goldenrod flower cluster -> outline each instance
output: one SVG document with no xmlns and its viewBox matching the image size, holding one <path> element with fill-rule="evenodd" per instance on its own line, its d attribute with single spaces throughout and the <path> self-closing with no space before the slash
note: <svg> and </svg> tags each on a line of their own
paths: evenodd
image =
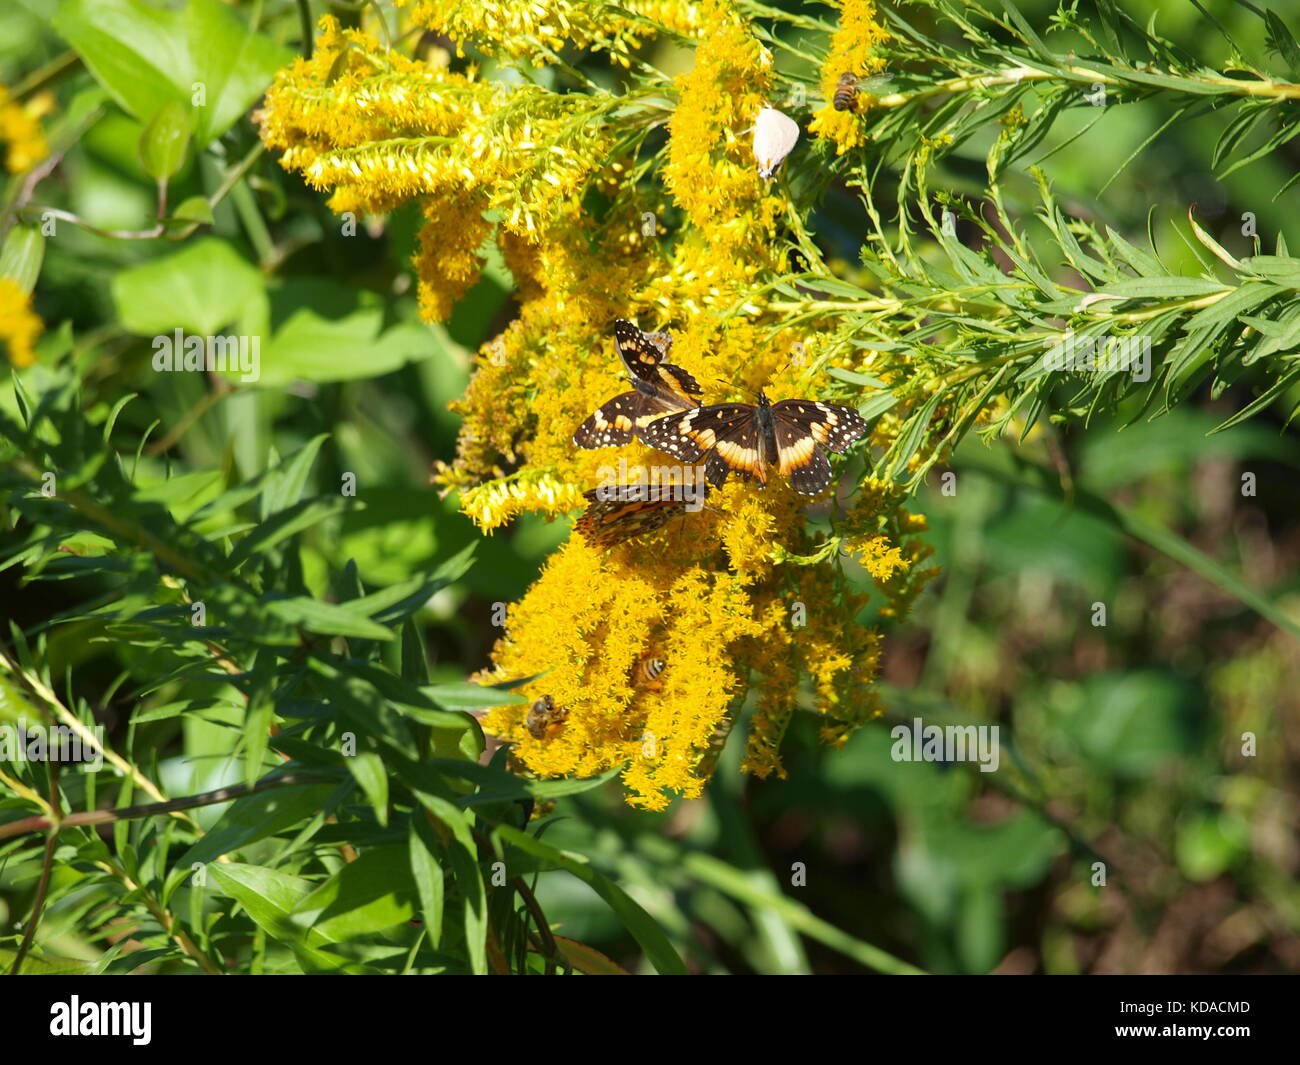
<svg viewBox="0 0 1300 1065">
<path fill-rule="evenodd" d="M 0 143 L 4 148 L 5 168 L 12 174 L 24 173 L 48 157 L 49 150 L 40 120 L 53 109 L 54 96 L 47 92 L 38 93 L 24 104 L 12 99 L 6 86 L 0 84 Z"/>
<path fill-rule="evenodd" d="M 263 139 L 343 210 L 382 211 L 415 198 L 427 219 L 417 261 L 424 314 L 441 318 L 477 276 L 482 245 L 493 239 L 514 279 L 518 315 L 479 352 L 470 386 L 454 407 L 464 418 L 456 459 L 435 476 L 485 532 L 528 512 L 557 518 L 582 506 L 582 491 L 613 481 L 642 482 L 674 461 L 637 442 L 620 449 L 580 450 L 573 432 L 592 411 L 628 386 L 609 331 L 617 316 L 672 335 L 671 360 L 701 382 L 705 402 L 803 397 L 837 400 L 830 364 L 863 368 L 815 324 L 785 325 L 770 304 L 766 282 L 787 268 L 780 227 L 790 205 L 780 183 L 759 178 L 749 135 L 759 111 L 782 95 L 771 54 L 736 6 L 719 0 L 689 4 L 463 4 L 421 0 L 414 19 L 492 54 L 523 55 L 525 40 L 610 48 L 670 29 L 699 40 L 689 72 L 627 93 L 553 93 L 531 84 L 503 85 L 405 60 L 327 19 L 314 57 L 280 74 L 261 115 Z M 872 482 L 809 500 L 776 476 L 764 491 L 734 480 L 709 494 L 702 511 L 681 514 L 653 533 L 602 550 L 572 535 L 508 616 L 483 684 L 534 678 L 520 689 L 530 702 L 547 696 L 563 716 L 563 727 L 529 730 L 527 705 L 496 708 L 484 718 L 485 729 L 512 742 L 516 764 L 540 777 L 587 776 L 621 766 L 632 804 L 662 810 L 675 795 L 698 796 L 734 719 L 752 710 L 744 766 L 758 775 L 781 774 L 780 738 L 800 710 L 818 715 L 823 740 L 836 745 L 880 709 L 872 688 L 882 648 L 875 617 L 901 616 L 934 570 L 924 568 L 923 519 L 908 517 L 894 488 Z M 668 140 L 660 151 L 641 150 L 662 129 Z M 648 659 L 665 663 L 657 674 L 641 668 Z"/>
<path fill-rule="evenodd" d="M 32 310 L 30 297 L 17 282 L 7 278 L 0 278 L 0 341 L 4 344 L 10 363 L 19 368 L 30 366 L 35 362 L 34 346 L 44 329 L 41 319 Z"/>
<path fill-rule="evenodd" d="M 867 141 L 859 112 L 870 106 L 869 94 L 860 91 L 854 110 L 836 111 L 832 103 L 840 78 L 847 73 L 863 79 L 880 72 L 885 64 L 878 54 L 879 46 L 890 37 L 887 30 L 879 24 L 874 0 L 827 0 L 842 9 L 840 26 L 832 36 L 829 52 L 821 68 L 820 84 L 825 104 L 816 113 L 810 125 L 811 132 L 835 142 L 838 155 L 862 145 Z"/>
<path fill-rule="evenodd" d="M 540 67 L 558 60 L 558 51 L 568 44 L 580 49 L 608 52 L 612 61 L 626 67 L 631 54 L 644 39 L 658 32 L 669 31 L 688 37 L 700 34 L 699 4 L 677 0 L 626 0 L 618 4 L 600 0 L 437 0 L 398 0 L 399 6 L 410 6 L 414 24 L 446 35 L 461 48 L 467 39 L 485 54 L 527 58 Z"/>
</svg>

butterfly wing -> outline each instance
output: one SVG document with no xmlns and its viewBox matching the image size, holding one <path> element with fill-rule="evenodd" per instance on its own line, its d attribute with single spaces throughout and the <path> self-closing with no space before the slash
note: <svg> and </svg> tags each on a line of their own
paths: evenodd
<svg viewBox="0 0 1300 1065">
<path fill-rule="evenodd" d="M 758 166 L 759 176 L 766 180 L 771 178 L 794 147 L 799 137 L 800 128 L 797 122 L 778 110 L 764 106 L 757 117 L 754 128 L 753 150 Z"/>
<path fill-rule="evenodd" d="M 619 395 L 608 401 L 589 416 L 574 433 L 573 441 L 576 446 L 586 449 L 623 445 L 629 443 L 635 434 L 639 422 L 643 423 L 657 415 L 658 411 L 651 413 L 645 410 L 647 397 L 636 391 L 630 391 Z"/>
<path fill-rule="evenodd" d="M 705 478 L 713 486 L 721 488 L 730 472 L 748 481 L 757 479 L 761 488 L 766 485 L 769 457 L 766 453 L 756 410 L 753 406 L 744 405 L 748 415 L 738 419 L 725 431 L 719 431 L 717 443 L 705 463 Z"/>
<path fill-rule="evenodd" d="M 777 449 L 776 461 L 780 472 L 789 477 L 793 488 L 799 493 L 811 495 L 825 490 L 831 483 L 831 468 L 822 446 L 840 454 L 866 432 L 867 424 L 857 412 L 847 407 L 807 400 L 784 400 L 772 406 L 773 426 Z"/>
<path fill-rule="evenodd" d="M 627 369 L 634 377 L 653 382 L 657 377 L 657 367 L 665 359 L 666 349 L 655 342 L 628 320 L 618 318 L 614 323 L 614 329 L 616 348 Z"/>
<path fill-rule="evenodd" d="M 575 527 L 590 544 L 599 547 L 610 547 L 629 539 L 647 534 L 663 526 L 673 517 L 685 512 L 685 502 L 675 499 L 669 485 L 615 485 L 591 490 L 584 493 L 589 505 Z"/>
<path fill-rule="evenodd" d="M 619 354 L 639 391 L 672 403 L 671 410 L 699 404 L 692 397 L 702 394 L 702 388 L 688 371 L 665 361 L 671 346 L 671 338 L 666 334 L 646 334 L 626 319 L 617 319 L 614 324 L 615 340 Z"/>
<path fill-rule="evenodd" d="M 690 398 L 702 394 L 702 389 L 694 377 L 684 369 L 674 364 L 664 363 L 659 368 L 663 375 L 672 381 L 671 389 L 688 400 L 689 405 L 698 405 L 698 401 Z"/>
<path fill-rule="evenodd" d="M 576 446 L 587 449 L 624 445 L 640 435 L 643 427 L 663 414 L 698 406 L 696 396 L 702 391 L 695 379 L 682 368 L 663 362 L 670 342 L 665 335 L 644 333 L 627 320 L 617 319 L 614 325 L 616 343 L 620 356 L 631 376 L 635 391 L 623 393 L 608 401 L 584 421 L 572 437 Z"/>
<path fill-rule="evenodd" d="M 722 404 L 697 408 L 659 418 L 648 423 L 640 433 L 644 442 L 684 462 L 694 463 L 715 449 L 719 443 L 727 440 L 745 425 L 746 420 L 753 421 L 755 408 L 747 404 Z"/>
</svg>

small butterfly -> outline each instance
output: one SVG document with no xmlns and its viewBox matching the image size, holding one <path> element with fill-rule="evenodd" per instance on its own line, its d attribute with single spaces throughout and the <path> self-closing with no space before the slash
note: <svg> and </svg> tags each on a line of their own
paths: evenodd
<svg viewBox="0 0 1300 1065">
<path fill-rule="evenodd" d="M 773 404 L 760 392 L 757 405 L 736 403 L 700 407 L 658 418 L 644 428 L 642 438 L 648 444 L 690 464 L 707 455 L 704 475 L 709 484 L 720 488 L 730 472 L 765 487 L 770 466 L 775 465 L 779 472 L 788 476 L 795 491 L 809 496 L 825 490 L 831 482 L 831 466 L 822 446 L 840 454 L 867 432 L 867 421 L 849 407 L 802 399 L 783 400 Z"/>
<path fill-rule="evenodd" d="M 783 113 L 765 105 L 757 117 L 754 127 L 753 151 L 757 164 L 760 178 L 770 180 L 793 149 L 799 137 L 800 129 L 798 123 Z"/>
<path fill-rule="evenodd" d="M 587 449 L 627 444 L 647 423 L 663 414 L 699 406 L 699 400 L 694 398 L 703 392 L 701 387 L 687 371 L 666 361 L 672 340 L 665 334 L 645 334 L 629 321 L 618 319 L 614 324 L 616 344 L 634 388 L 609 400 L 584 421 L 574 434 L 573 441 L 576 446 Z"/>
<path fill-rule="evenodd" d="M 583 493 L 590 505 L 575 527 L 591 545 L 599 547 L 609 547 L 659 529 L 672 518 L 685 512 L 687 504 L 671 484 L 606 485 Z"/>
</svg>

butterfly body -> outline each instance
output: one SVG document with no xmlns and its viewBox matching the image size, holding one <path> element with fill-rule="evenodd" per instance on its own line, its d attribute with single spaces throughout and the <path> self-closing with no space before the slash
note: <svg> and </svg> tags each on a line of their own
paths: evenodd
<svg viewBox="0 0 1300 1065">
<path fill-rule="evenodd" d="M 691 464 L 704 458 L 706 481 L 719 488 L 731 473 L 765 487 L 772 467 L 789 477 L 793 488 L 802 494 L 817 494 L 830 486 L 831 470 L 824 448 L 840 454 L 866 432 L 867 424 L 852 408 L 805 399 L 784 400 L 773 404 L 760 392 L 757 404 L 724 404 L 697 408 L 655 419 L 644 428 L 642 436 L 646 443 Z"/>
<path fill-rule="evenodd" d="M 628 320 L 618 319 L 614 325 L 616 345 L 629 375 L 632 390 L 618 395 L 601 406 L 580 425 L 573 438 L 576 446 L 586 449 L 625 445 L 640 434 L 645 425 L 664 414 L 698 406 L 702 388 L 687 371 L 666 361 L 671 347 L 671 339 L 666 333 L 645 334 Z"/>
</svg>

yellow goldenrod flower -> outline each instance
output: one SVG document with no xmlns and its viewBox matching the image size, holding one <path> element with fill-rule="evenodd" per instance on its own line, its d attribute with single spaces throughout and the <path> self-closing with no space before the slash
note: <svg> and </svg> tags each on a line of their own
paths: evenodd
<svg viewBox="0 0 1300 1065">
<path fill-rule="evenodd" d="M 863 79 L 884 69 L 884 62 L 876 53 L 879 45 L 889 38 L 888 31 L 878 23 L 875 3 L 871 0 L 827 0 L 842 9 L 840 25 L 832 37 L 827 57 L 822 67 L 820 83 L 825 104 L 815 114 L 809 128 L 812 133 L 829 139 L 836 145 L 837 155 L 866 143 L 861 117 L 853 110 L 839 111 L 832 104 L 841 76 L 851 74 Z M 864 109 L 870 105 L 866 93 L 859 91 L 856 110 Z"/>
<path fill-rule="evenodd" d="M 0 84 L 0 143 L 5 147 L 5 167 L 11 174 L 24 173 L 48 157 L 50 152 L 39 120 L 53 109 L 54 97 L 48 92 L 39 93 L 25 104 L 12 100 L 6 87 Z"/>
<path fill-rule="evenodd" d="M 35 362 L 34 346 L 44 329 L 42 320 L 31 310 L 31 297 L 12 279 L 0 278 L 0 339 L 5 345 L 10 363 L 19 368 L 30 366 Z"/>
<path fill-rule="evenodd" d="M 690 37 L 700 34 L 699 4 L 680 0 L 624 0 L 619 4 L 598 0 L 402 0 L 397 0 L 399 6 L 411 6 L 413 23 L 451 38 L 463 56 L 463 42 L 470 41 L 485 53 L 530 59 L 539 67 L 558 60 L 556 53 L 567 44 L 582 49 L 608 51 L 612 61 L 627 67 L 629 54 L 647 37 L 663 30 Z"/>
<path fill-rule="evenodd" d="M 785 329 L 769 308 L 766 281 L 785 271 L 784 192 L 758 176 L 749 134 L 779 89 L 772 58 L 737 7 L 720 0 L 685 3 L 466 3 L 421 0 L 412 9 L 414 22 L 509 57 L 567 44 L 607 50 L 617 60 L 654 31 L 699 39 L 692 68 L 661 91 L 677 102 L 669 111 L 656 94 L 556 93 L 533 84 L 494 83 L 404 58 L 327 17 L 314 56 L 280 72 L 259 116 L 263 140 L 342 211 L 382 212 L 415 200 L 426 218 L 415 263 L 422 314 L 440 320 L 479 276 L 484 246 L 493 239 L 516 283 L 517 317 L 477 353 L 468 389 L 451 407 L 464 418 L 455 460 L 434 475 L 486 533 L 528 512 L 554 518 L 583 506 L 583 491 L 604 484 L 694 478 L 695 472 L 635 441 L 624 448 L 576 448 L 573 432 L 596 409 L 629 386 L 608 327 L 617 316 L 672 335 L 671 360 L 703 384 L 708 401 L 835 397 L 830 367 L 874 373 L 876 355 L 806 323 Z M 762 491 L 734 479 L 709 493 L 702 510 L 684 513 L 638 538 L 598 549 L 576 535 L 549 559 L 540 577 L 510 609 L 483 682 L 520 681 L 528 703 L 492 709 L 483 726 L 513 743 L 515 764 L 538 777 L 589 776 L 620 766 L 632 804 L 660 810 L 675 796 L 698 796 L 750 691 L 756 693 L 744 767 L 755 774 L 781 773 L 780 741 L 795 713 L 817 714 L 822 740 L 837 745 L 880 708 L 871 686 L 879 668 L 880 636 L 871 625 L 863 580 L 886 597 L 878 616 L 900 616 L 934 571 L 920 568 L 926 550 L 893 485 L 871 482 L 839 500 L 799 496 L 782 477 Z M 669 139 L 654 172 L 635 145 L 666 121 Z M 887 448 L 903 422 L 909 398 L 878 424 L 872 443 Z M 831 533 L 809 526 L 809 508 L 832 515 Z M 527 724 L 534 703 L 547 708 L 545 728 Z M 649 677 L 640 665 L 663 662 Z"/>
</svg>

